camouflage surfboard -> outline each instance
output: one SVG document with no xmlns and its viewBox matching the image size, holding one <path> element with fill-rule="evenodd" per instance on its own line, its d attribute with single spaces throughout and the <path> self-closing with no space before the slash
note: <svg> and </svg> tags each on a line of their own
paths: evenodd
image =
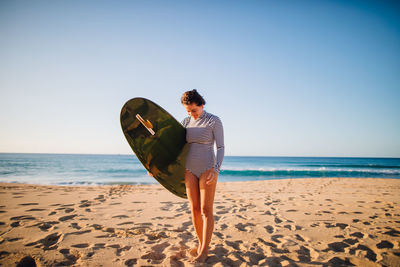
<svg viewBox="0 0 400 267">
<path fill-rule="evenodd" d="M 184 182 L 185 162 L 187 150 L 186 137 L 186 129 L 178 121 L 162 108 L 150 100 L 143 98 L 133 98 L 126 103 L 122 108 L 120 118 L 121 126 L 124 134 L 130 146 L 142 164 L 153 176 L 159 183 L 171 192 L 180 197 L 186 198 L 186 190 Z"/>
</svg>

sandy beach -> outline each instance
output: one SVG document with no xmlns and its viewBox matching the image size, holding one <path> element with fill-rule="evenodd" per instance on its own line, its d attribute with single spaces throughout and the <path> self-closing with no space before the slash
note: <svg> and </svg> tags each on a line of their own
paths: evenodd
<svg viewBox="0 0 400 267">
<path fill-rule="evenodd" d="M 203 266 L 400 266 L 400 180 L 390 179 L 363 179 L 326 178 L 322 179 L 301 179 L 266 181 L 218 183 L 214 210 L 216 222 L 208 260 Z M 193 266 L 188 250 L 196 245 L 188 201 L 175 196 L 158 185 L 82 187 L 47 186 L 2 183 L 0 187 L 0 263 L 4 266 L 22 265 L 33 261 L 40 266 Z"/>
</svg>

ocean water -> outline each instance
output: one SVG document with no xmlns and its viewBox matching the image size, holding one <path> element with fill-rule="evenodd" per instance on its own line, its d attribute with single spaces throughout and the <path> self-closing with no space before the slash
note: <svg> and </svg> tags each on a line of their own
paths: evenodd
<svg viewBox="0 0 400 267">
<path fill-rule="evenodd" d="M 148 176 L 146 171 L 138 160 L 135 155 L 91 155 L 69 154 L 26 154 L 0 153 L 0 182 L 23 183 L 55 185 L 89 185 L 112 184 L 152 184 L 157 182 L 152 178 Z M 334 177 L 367 178 L 400 178 L 400 158 L 355 158 L 325 157 L 250 157 L 226 156 L 219 177 L 219 181 L 242 181 L 284 179 Z"/>
</svg>

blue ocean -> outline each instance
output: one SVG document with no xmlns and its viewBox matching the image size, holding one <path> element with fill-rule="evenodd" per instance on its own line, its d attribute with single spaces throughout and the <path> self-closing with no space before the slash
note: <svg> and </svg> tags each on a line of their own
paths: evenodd
<svg viewBox="0 0 400 267">
<path fill-rule="evenodd" d="M 30 154 L 0 153 L 0 182 L 58 185 L 98 185 L 121 184 L 152 184 L 157 182 L 149 176 L 135 155 L 94 155 L 72 154 Z M 219 181 L 227 182 L 232 181 L 244 181 L 303 178 L 344 177 L 355 178 L 400 178 L 400 158 L 353 158 L 331 157 L 254 157 L 226 156 L 219 177 Z"/>
</svg>

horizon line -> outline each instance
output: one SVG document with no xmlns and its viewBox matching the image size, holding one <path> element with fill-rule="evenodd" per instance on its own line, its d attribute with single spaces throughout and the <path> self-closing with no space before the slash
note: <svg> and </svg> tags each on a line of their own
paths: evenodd
<svg viewBox="0 0 400 267">
<path fill-rule="evenodd" d="M 307 158 L 379 158 L 396 159 L 400 159 L 400 155 L 399 157 L 387 156 L 295 156 L 283 155 L 279 156 L 267 155 L 224 155 L 227 157 L 276 157 Z M 0 154 L 33 154 L 60 155 L 95 155 L 124 156 L 132 156 L 130 155 L 137 156 L 133 153 L 131 154 L 123 153 L 71 153 L 49 152 L 1 152 L 0 150 Z"/>
</svg>

